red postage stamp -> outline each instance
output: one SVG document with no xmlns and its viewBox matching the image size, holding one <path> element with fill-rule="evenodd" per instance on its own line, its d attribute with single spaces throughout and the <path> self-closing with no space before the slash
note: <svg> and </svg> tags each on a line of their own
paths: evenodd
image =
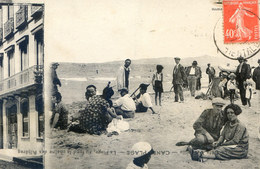
<svg viewBox="0 0 260 169">
<path fill-rule="evenodd" d="M 223 17 L 224 21 L 223 25 L 224 33 L 224 43 L 242 43 L 255 42 L 259 42 L 259 19 L 258 4 L 258 0 L 223 0 Z"/>
</svg>

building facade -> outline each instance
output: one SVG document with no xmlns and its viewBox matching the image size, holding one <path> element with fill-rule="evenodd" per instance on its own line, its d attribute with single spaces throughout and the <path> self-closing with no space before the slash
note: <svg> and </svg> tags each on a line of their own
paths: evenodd
<svg viewBox="0 0 260 169">
<path fill-rule="evenodd" d="M 44 55 L 43 51 L 44 47 L 43 34 L 43 14 L 44 6 L 40 4 L 31 4 L 11 5 L 5 4 L 0 7 L 0 149 L 14 149 L 29 150 L 27 149 L 39 150 L 43 148 L 44 120 L 43 87 L 43 67 Z"/>
</svg>

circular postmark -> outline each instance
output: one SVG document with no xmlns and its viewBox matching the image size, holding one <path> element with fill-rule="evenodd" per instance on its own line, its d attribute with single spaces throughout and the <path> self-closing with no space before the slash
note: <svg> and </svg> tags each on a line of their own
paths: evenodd
<svg viewBox="0 0 260 169">
<path fill-rule="evenodd" d="M 218 51 L 223 55 L 228 58 L 234 60 L 238 60 L 236 59 L 241 58 L 248 59 L 254 56 L 260 51 L 260 47 L 259 36 L 257 36 L 257 42 L 251 42 L 245 39 L 237 43 L 237 41 L 235 38 L 236 43 L 231 41 L 229 42 L 231 43 L 226 43 L 224 38 L 227 38 L 225 37 L 227 33 L 227 32 L 224 31 L 224 28 L 223 17 L 220 17 L 217 21 L 213 31 L 213 39 Z M 258 21 L 259 21 L 259 17 L 255 14 L 254 14 L 250 13 L 256 17 Z M 259 22 L 258 24 L 257 26 L 259 27 Z M 259 33 L 259 30 L 256 32 Z M 233 32 L 233 34 L 234 35 L 235 32 Z M 232 32 L 228 32 L 231 33 L 232 33 Z"/>
</svg>

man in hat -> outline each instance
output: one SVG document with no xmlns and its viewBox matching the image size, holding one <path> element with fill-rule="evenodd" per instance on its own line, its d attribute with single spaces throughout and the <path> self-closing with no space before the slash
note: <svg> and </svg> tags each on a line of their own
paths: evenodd
<svg viewBox="0 0 260 169">
<path fill-rule="evenodd" d="M 236 72 L 236 80 L 238 84 L 238 88 L 240 92 L 241 100 L 243 106 L 247 105 L 246 94 L 246 90 L 244 84 L 246 80 L 250 78 L 251 71 L 250 66 L 249 64 L 245 63 L 246 61 L 243 57 L 239 57 L 238 60 L 240 64 L 238 66 Z"/>
<path fill-rule="evenodd" d="M 121 66 L 118 71 L 116 79 L 117 79 L 117 87 L 118 91 L 123 88 L 125 88 L 129 89 L 129 85 L 130 69 L 131 71 L 130 67 L 131 61 L 130 59 L 126 59 L 125 62 L 124 66 Z"/>
<path fill-rule="evenodd" d="M 197 148 L 204 149 L 209 148 L 208 146 L 212 144 L 215 140 L 216 142 L 220 136 L 220 132 L 222 128 L 227 120 L 222 109 L 225 104 L 222 98 L 215 98 L 212 100 L 212 104 L 213 108 L 204 110 L 200 116 L 195 122 L 193 125 L 193 127 L 195 131 L 194 135 L 196 137 L 189 142 L 179 142 L 176 144 L 177 146 L 190 145 L 194 147 L 192 148 Z"/>
<path fill-rule="evenodd" d="M 209 83 L 214 79 L 215 75 L 215 69 L 212 67 L 211 67 L 210 63 L 207 64 L 208 66 L 206 70 L 206 74 L 208 74 L 209 79 Z"/>
<path fill-rule="evenodd" d="M 253 73 L 253 77 L 252 77 L 254 82 L 256 83 L 256 90 L 258 90 L 257 93 L 260 93 L 260 59 L 258 59 L 258 62 L 259 66 L 258 67 L 254 69 Z"/>
<path fill-rule="evenodd" d="M 61 83 L 57 75 L 56 70 L 58 68 L 59 64 L 57 63 L 53 63 L 51 66 L 51 78 L 52 86 L 52 90 L 51 92 L 53 93 L 58 92 L 58 88 L 57 86 L 58 84 L 61 88 Z"/>
<path fill-rule="evenodd" d="M 180 96 L 180 102 L 183 102 L 184 100 L 182 86 L 185 83 L 187 83 L 187 78 L 185 73 L 184 68 L 180 63 L 180 59 L 179 57 L 175 57 L 175 62 L 176 64 L 173 70 L 173 78 L 172 83 L 174 88 L 175 98 L 175 102 L 178 102 Z"/>
<path fill-rule="evenodd" d="M 188 82 L 188 86 L 192 97 L 195 97 L 195 93 L 196 87 L 197 79 L 199 79 L 201 75 L 200 70 L 197 66 L 197 61 L 193 61 L 192 66 L 190 66 L 186 69 L 186 73 Z"/>
<path fill-rule="evenodd" d="M 121 97 L 113 103 L 113 107 L 115 108 L 115 111 L 117 115 L 122 115 L 124 119 L 125 118 L 133 118 L 135 113 L 136 108 L 135 103 L 128 93 L 128 89 L 126 88 L 122 88 L 124 89 L 120 89 L 120 93 Z"/>
<path fill-rule="evenodd" d="M 147 112 L 148 108 L 152 111 L 153 114 L 156 114 L 152 107 L 151 98 L 149 94 L 147 92 L 146 94 L 147 88 L 150 85 L 148 84 L 141 83 L 139 87 L 140 87 L 140 93 L 135 97 L 137 98 L 133 98 L 136 100 L 136 112 Z"/>
</svg>

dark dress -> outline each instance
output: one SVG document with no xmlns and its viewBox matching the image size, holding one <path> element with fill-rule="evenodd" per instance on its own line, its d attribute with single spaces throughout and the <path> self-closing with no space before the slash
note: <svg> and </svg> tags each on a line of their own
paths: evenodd
<svg viewBox="0 0 260 169">
<path fill-rule="evenodd" d="M 79 129 L 77 129 L 81 132 L 86 132 L 90 134 L 100 135 L 101 134 L 105 132 L 109 122 L 106 117 L 106 111 L 108 107 L 109 109 L 109 104 L 106 100 L 99 96 L 95 95 L 94 97 L 93 95 L 87 104 L 87 105 L 84 112 L 83 111 L 79 118 Z"/>
</svg>

